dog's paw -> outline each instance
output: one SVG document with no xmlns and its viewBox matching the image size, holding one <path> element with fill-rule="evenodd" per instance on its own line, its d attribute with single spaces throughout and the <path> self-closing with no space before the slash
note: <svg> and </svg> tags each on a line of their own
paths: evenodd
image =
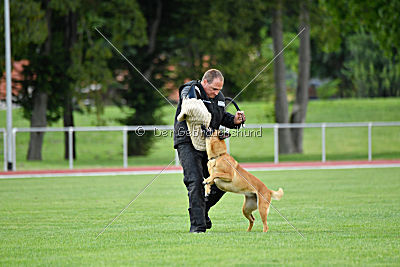
<svg viewBox="0 0 400 267">
<path fill-rule="evenodd" d="M 207 184 L 204 186 L 205 190 L 205 197 L 208 197 L 210 194 L 211 190 L 211 186 L 208 184 Z"/>
<path fill-rule="evenodd" d="M 204 177 L 203 184 L 203 185 L 207 185 L 211 183 L 210 182 L 206 180 L 209 180 L 205 178 Z"/>
</svg>

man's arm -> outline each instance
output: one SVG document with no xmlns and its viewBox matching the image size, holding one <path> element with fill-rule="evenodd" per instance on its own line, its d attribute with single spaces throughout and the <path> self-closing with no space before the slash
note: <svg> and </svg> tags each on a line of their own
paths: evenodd
<svg viewBox="0 0 400 267">
<path fill-rule="evenodd" d="M 230 113 L 225 111 L 224 115 L 222 119 L 221 125 L 222 125 L 228 128 L 233 129 L 239 129 L 241 127 L 241 123 L 237 124 L 234 123 L 235 116 L 231 114 Z"/>
<path fill-rule="evenodd" d="M 221 122 L 221 125 L 231 129 L 239 129 L 244 121 L 245 121 L 245 116 L 243 111 L 237 111 L 235 115 L 232 114 L 225 111 Z M 220 94 L 223 98 L 225 98 L 221 91 Z"/>
</svg>

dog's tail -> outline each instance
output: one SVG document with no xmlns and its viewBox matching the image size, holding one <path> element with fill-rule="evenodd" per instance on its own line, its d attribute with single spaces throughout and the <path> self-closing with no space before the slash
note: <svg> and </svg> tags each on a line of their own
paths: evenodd
<svg viewBox="0 0 400 267">
<path fill-rule="evenodd" d="M 280 200 L 282 197 L 284 193 L 282 188 L 278 188 L 280 189 L 277 191 L 271 190 L 272 195 L 272 199 L 276 200 Z"/>
</svg>

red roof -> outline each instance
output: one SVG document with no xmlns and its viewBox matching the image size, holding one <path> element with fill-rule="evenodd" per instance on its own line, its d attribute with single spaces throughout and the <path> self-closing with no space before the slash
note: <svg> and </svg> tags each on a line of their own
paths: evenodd
<svg viewBox="0 0 400 267">
<path fill-rule="evenodd" d="M 23 80 L 23 74 L 22 74 L 24 67 L 25 66 L 29 65 L 29 61 L 27 60 L 22 60 L 18 61 L 14 61 L 12 65 L 12 80 Z M 6 73 L 4 72 L 0 81 L 0 100 L 5 100 L 6 98 Z M 22 88 L 21 84 L 17 83 L 12 83 L 12 94 L 17 96 L 19 92 Z"/>
</svg>

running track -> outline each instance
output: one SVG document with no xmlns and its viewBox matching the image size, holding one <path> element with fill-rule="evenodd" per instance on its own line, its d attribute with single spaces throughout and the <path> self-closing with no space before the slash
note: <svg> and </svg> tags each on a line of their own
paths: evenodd
<svg viewBox="0 0 400 267">
<path fill-rule="evenodd" d="M 367 168 L 381 168 L 400 167 L 400 160 L 378 160 L 374 161 L 331 161 L 323 163 L 321 162 L 286 162 L 277 164 L 269 163 L 244 163 L 240 165 L 249 171 L 270 171 L 293 170 L 304 170 L 327 169 L 344 169 Z M 38 170 L 26 171 L 4 172 L 0 172 L 0 179 L 21 178 L 61 177 L 74 176 L 104 176 L 127 175 L 154 174 L 159 174 L 166 166 L 150 166 L 148 167 L 111 168 L 82 169 L 70 170 Z M 161 173 L 182 173 L 182 168 L 177 166 L 170 166 Z"/>
</svg>

